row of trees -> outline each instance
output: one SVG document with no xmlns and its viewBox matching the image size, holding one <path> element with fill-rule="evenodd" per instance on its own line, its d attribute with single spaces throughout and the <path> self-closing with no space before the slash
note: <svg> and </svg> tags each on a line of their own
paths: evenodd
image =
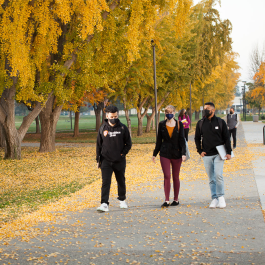
<svg viewBox="0 0 265 265">
<path fill-rule="evenodd" d="M 260 117 L 260 113 L 263 108 L 264 110 L 265 102 L 265 46 L 262 51 L 258 47 L 258 46 L 253 49 L 253 50 L 251 54 L 250 63 L 251 61 L 250 73 L 250 77 L 253 81 L 248 83 L 247 84 L 249 90 L 246 94 L 246 99 L 251 108 L 258 110 Z"/>
<path fill-rule="evenodd" d="M 43 0 L 1 0 L 0 49 L 0 121 L 2 132 L 6 142 L 5 158 L 21 158 L 21 143 L 31 123 L 39 115 L 41 126 L 41 135 L 40 152 L 55 151 L 55 131 L 61 110 L 65 108 L 75 111 L 78 119 L 78 110 L 86 100 L 92 103 L 95 108 L 98 129 L 101 123 L 100 112 L 108 102 L 113 102 L 118 99 L 124 104 L 127 121 L 130 129 L 129 109 L 136 106 L 138 113 L 138 136 L 143 133 L 142 121 L 146 114 L 148 119 L 147 132 L 154 116 L 153 75 L 150 40 L 155 40 L 157 55 L 158 109 L 169 103 L 179 108 L 189 106 L 189 85 L 192 84 L 192 94 L 193 110 L 197 112 L 205 100 L 214 100 L 218 108 L 226 107 L 233 97 L 234 88 L 238 78 L 236 56 L 231 49 L 231 23 L 227 20 L 222 21 L 215 7 L 215 0 L 205 0 L 193 7 L 191 0 L 132 0 L 90 0 L 67 0 L 63 1 Z M 24 118 L 19 130 L 15 126 L 15 99 L 29 107 L 32 111 Z M 147 115 L 149 107 L 153 109 L 152 115 Z"/>
</svg>

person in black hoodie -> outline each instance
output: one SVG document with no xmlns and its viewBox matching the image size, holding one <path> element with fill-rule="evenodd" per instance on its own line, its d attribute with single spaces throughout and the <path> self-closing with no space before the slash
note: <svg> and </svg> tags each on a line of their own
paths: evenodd
<svg viewBox="0 0 265 265">
<path fill-rule="evenodd" d="M 179 205 L 178 195 L 180 187 L 179 174 L 182 161 L 186 161 L 186 145 L 183 126 L 182 122 L 174 119 L 175 113 L 175 109 L 173 105 L 168 105 L 165 109 L 166 120 L 160 122 L 159 125 L 157 139 L 155 149 L 153 153 L 152 161 L 155 163 L 155 158 L 160 151 L 160 159 L 161 165 L 164 175 L 164 182 L 165 202 L 160 206 L 162 207 L 175 206 Z M 172 203 L 169 203 L 170 189 L 170 181 L 171 177 L 170 168 L 170 163 L 172 166 L 173 183 L 174 191 L 174 199 Z"/>
<path fill-rule="evenodd" d="M 205 103 L 204 110 L 205 117 L 199 121 L 196 126 L 195 137 L 195 142 L 197 151 L 203 159 L 204 164 L 206 172 L 208 176 L 212 199 L 209 208 L 226 208 L 226 203 L 224 197 L 224 189 L 223 170 L 224 160 L 222 160 L 218 153 L 216 146 L 221 145 L 225 145 L 226 150 L 227 154 L 226 156 L 227 160 L 231 159 L 231 144 L 228 129 L 226 124 L 224 120 L 220 118 L 215 116 L 215 105 L 211 102 L 207 102 L 209 103 Z"/>
<path fill-rule="evenodd" d="M 102 175 L 101 202 L 101 206 L 96 209 L 103 212 L 109 211 L 109 197 L 112 175 L 114 171 L 116 179 L 118 186 L 118 199 L 120 202 L 120 208 L 128 208 L 126 201 L 125 203 L 126 195 L 125 173 L 126 163 L 126 156 L 132 146 L 130 134 L 128 128 L 118 120 L 118 108 L 115 106 L 108 106 L 105 110 L 107 119 L 103 123 L 99 130 L 97 138 L 96 153 L 96 158 L 98 165 L 101 169 Z"/>
</svg>

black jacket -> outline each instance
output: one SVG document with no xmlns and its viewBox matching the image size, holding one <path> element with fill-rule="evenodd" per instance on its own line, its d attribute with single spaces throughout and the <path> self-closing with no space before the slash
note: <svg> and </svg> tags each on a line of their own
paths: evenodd
<svg viewBox="0 0 265 265">
<path fill-rule="evenodd" d="M 128 129 L 125 125 L 118 121 L 113 127 L 109 125 L 107 118 L 103 124 L 103 131 L 99 130 L 97 138 L 96 153 L 96 159 L 99 163 L 99 159 L 105 159 L 111 162 L 118 162 L 125 158 L 126 154 L 128 153 L 131 148 L 132 144 L 130 134 Z"/>
<path fill-rule="evenodd" d="M 218 154 L 218 152 L 216 148 L 216 146 L 225 144 L 226 150 L 227 150 L 227 154 L 231 154 L 232 149 L 231 148 L 231 144 L 228 129 L 226 124 L 224 120 L 219 118 L 214 115 L 209 121 L 207 118 L 204 118 L 198 122 L 196 126 L 195 137 L 195 142 L 197 150 L 197 151 L 200 155 L 202 152 L 206 152 L 206 156 L 210 156 Z M 220 119 L 222 127 L 221 129 L 220 127 L 220 123 L 219 125 L 218 119 Z M 202 121 L 201 130 L 199 123 L 201 123 Z"/>
<path fill-rule="evenodd" d="M 157 137 L 156 145 L 155 149 L 153 153 L 153 156 L 157 156 L 158 152 L 160 152 L 160 156 L 163 157 L 170 159 L 178 159 L 182 157 L 182 155 L 186 155 L 186 145 L 184 135 L 184 131 L 182 122 L 179 122 L 179 131 L 178 128 L 178 121 L 176 121 L 176 125 L 173 130 L 172 137 L 169 136 L 168 131 L 166 127 L 166 120 L 159 122 L 158 134 Z"/>
</svg>

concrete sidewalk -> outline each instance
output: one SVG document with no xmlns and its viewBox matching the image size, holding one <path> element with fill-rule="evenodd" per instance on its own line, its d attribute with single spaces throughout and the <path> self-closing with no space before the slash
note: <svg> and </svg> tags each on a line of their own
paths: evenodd
<svg viewBox="0 0 265 265">
<path fill-rule="evenodd" d="M 265 146 L 263 143 L 263 128 L 265 124 L 261 122 L 242 122 L 244 132 L 246 141 L 249 146 L 249 150 L 255 155 L 253 160 L 252 161 L 255 178 L 259 195 L 261 203 L 262 209 L 265 210 Z"/>
<path fill-rule="evenodd" d="M 243 124 L 246 135 L 245 139 L 242 123 L 238 127 L 238 142 L 235 156 L 243 156 L 241 152 L 246 152 L 244 166 L 224 174 L 225 180 L 227 209 L 209 209 L 210 193 L 207 178 L 195 178 L 191 181 L 187 179 L 182 180 L 178 207 L 160 208 L 164 198 L 162 172 L 160 180 L 150 188 L 148 184 L 144 184 L 138 192 L 132 192 L 128 186 L 128 197 L 129 209 L 123 210 L 118 208 L 118 201 L 111 199 L 110 204 L 110 213 L 98 213 L 95 208 L 86 210 L 82 212 L 71 212 L 63 213 L 66 219 L 55 224 L 41 223 L 38 226 L 39 231 L 48 231 L 49 235 L 40 235 L 29 242 L 22 242 L 17 239 L 0 246 L 0 264 L 105 264 L 224 264 L 265 264 L 265 239 L 264 234 L 265 228 L 255 176 L 251 162 L 247 159 L 248 125 Z M 191 158 L 190 169 L 190 175 L 197 175 L 197 163 L 203 163 L 200 159 Z M 182 170 L 188 170 L 185 165 L 184 163 Z M 194 141 L 189 141 L 189 145 L 193 145 Z M 228 168 L 229 160 L 224 166 Z"/>
</svg>

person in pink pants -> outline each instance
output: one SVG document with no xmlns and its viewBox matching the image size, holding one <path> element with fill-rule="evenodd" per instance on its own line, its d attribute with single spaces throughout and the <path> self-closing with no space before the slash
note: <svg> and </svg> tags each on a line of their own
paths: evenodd
<svg viewBox="0 0 265 265">
<path fill-rule="evenodd" d="M 186 113 L 186 110 L 184 109 L 182 109 L 179 114 L 178 119 L 178 120 L 182 122 L 184 129 L 185 138 L 188 143 L 189 126 L 191 122 L 189 117 Z"/>
<path fill-rule="evenodd" d="M 155 164 L 155 158 L 160 151 L 160 159 L 161 165 L 164 175 L 164 182 L 165 202 L 160 207 L 176 206 L 180 204 L 178 199 L 180 186 L 179 176 L 181 164 L 186 158 L 186 145 L 185 141 L 184 134 L 183 124 L 175 119 L 175 109 L 172 105 L 168 105 L 165 109 L 166 120 L 160 122 L 159 125 L 157 139 L 155 148 L 153 154 L 152 160 Z M 170 192 L 171 186 L 170 179 L 171 181 L 170 164 L 172 167 L 173 182 L 174 192 L 174 200 L 170 205 Z"/>
</svg>

